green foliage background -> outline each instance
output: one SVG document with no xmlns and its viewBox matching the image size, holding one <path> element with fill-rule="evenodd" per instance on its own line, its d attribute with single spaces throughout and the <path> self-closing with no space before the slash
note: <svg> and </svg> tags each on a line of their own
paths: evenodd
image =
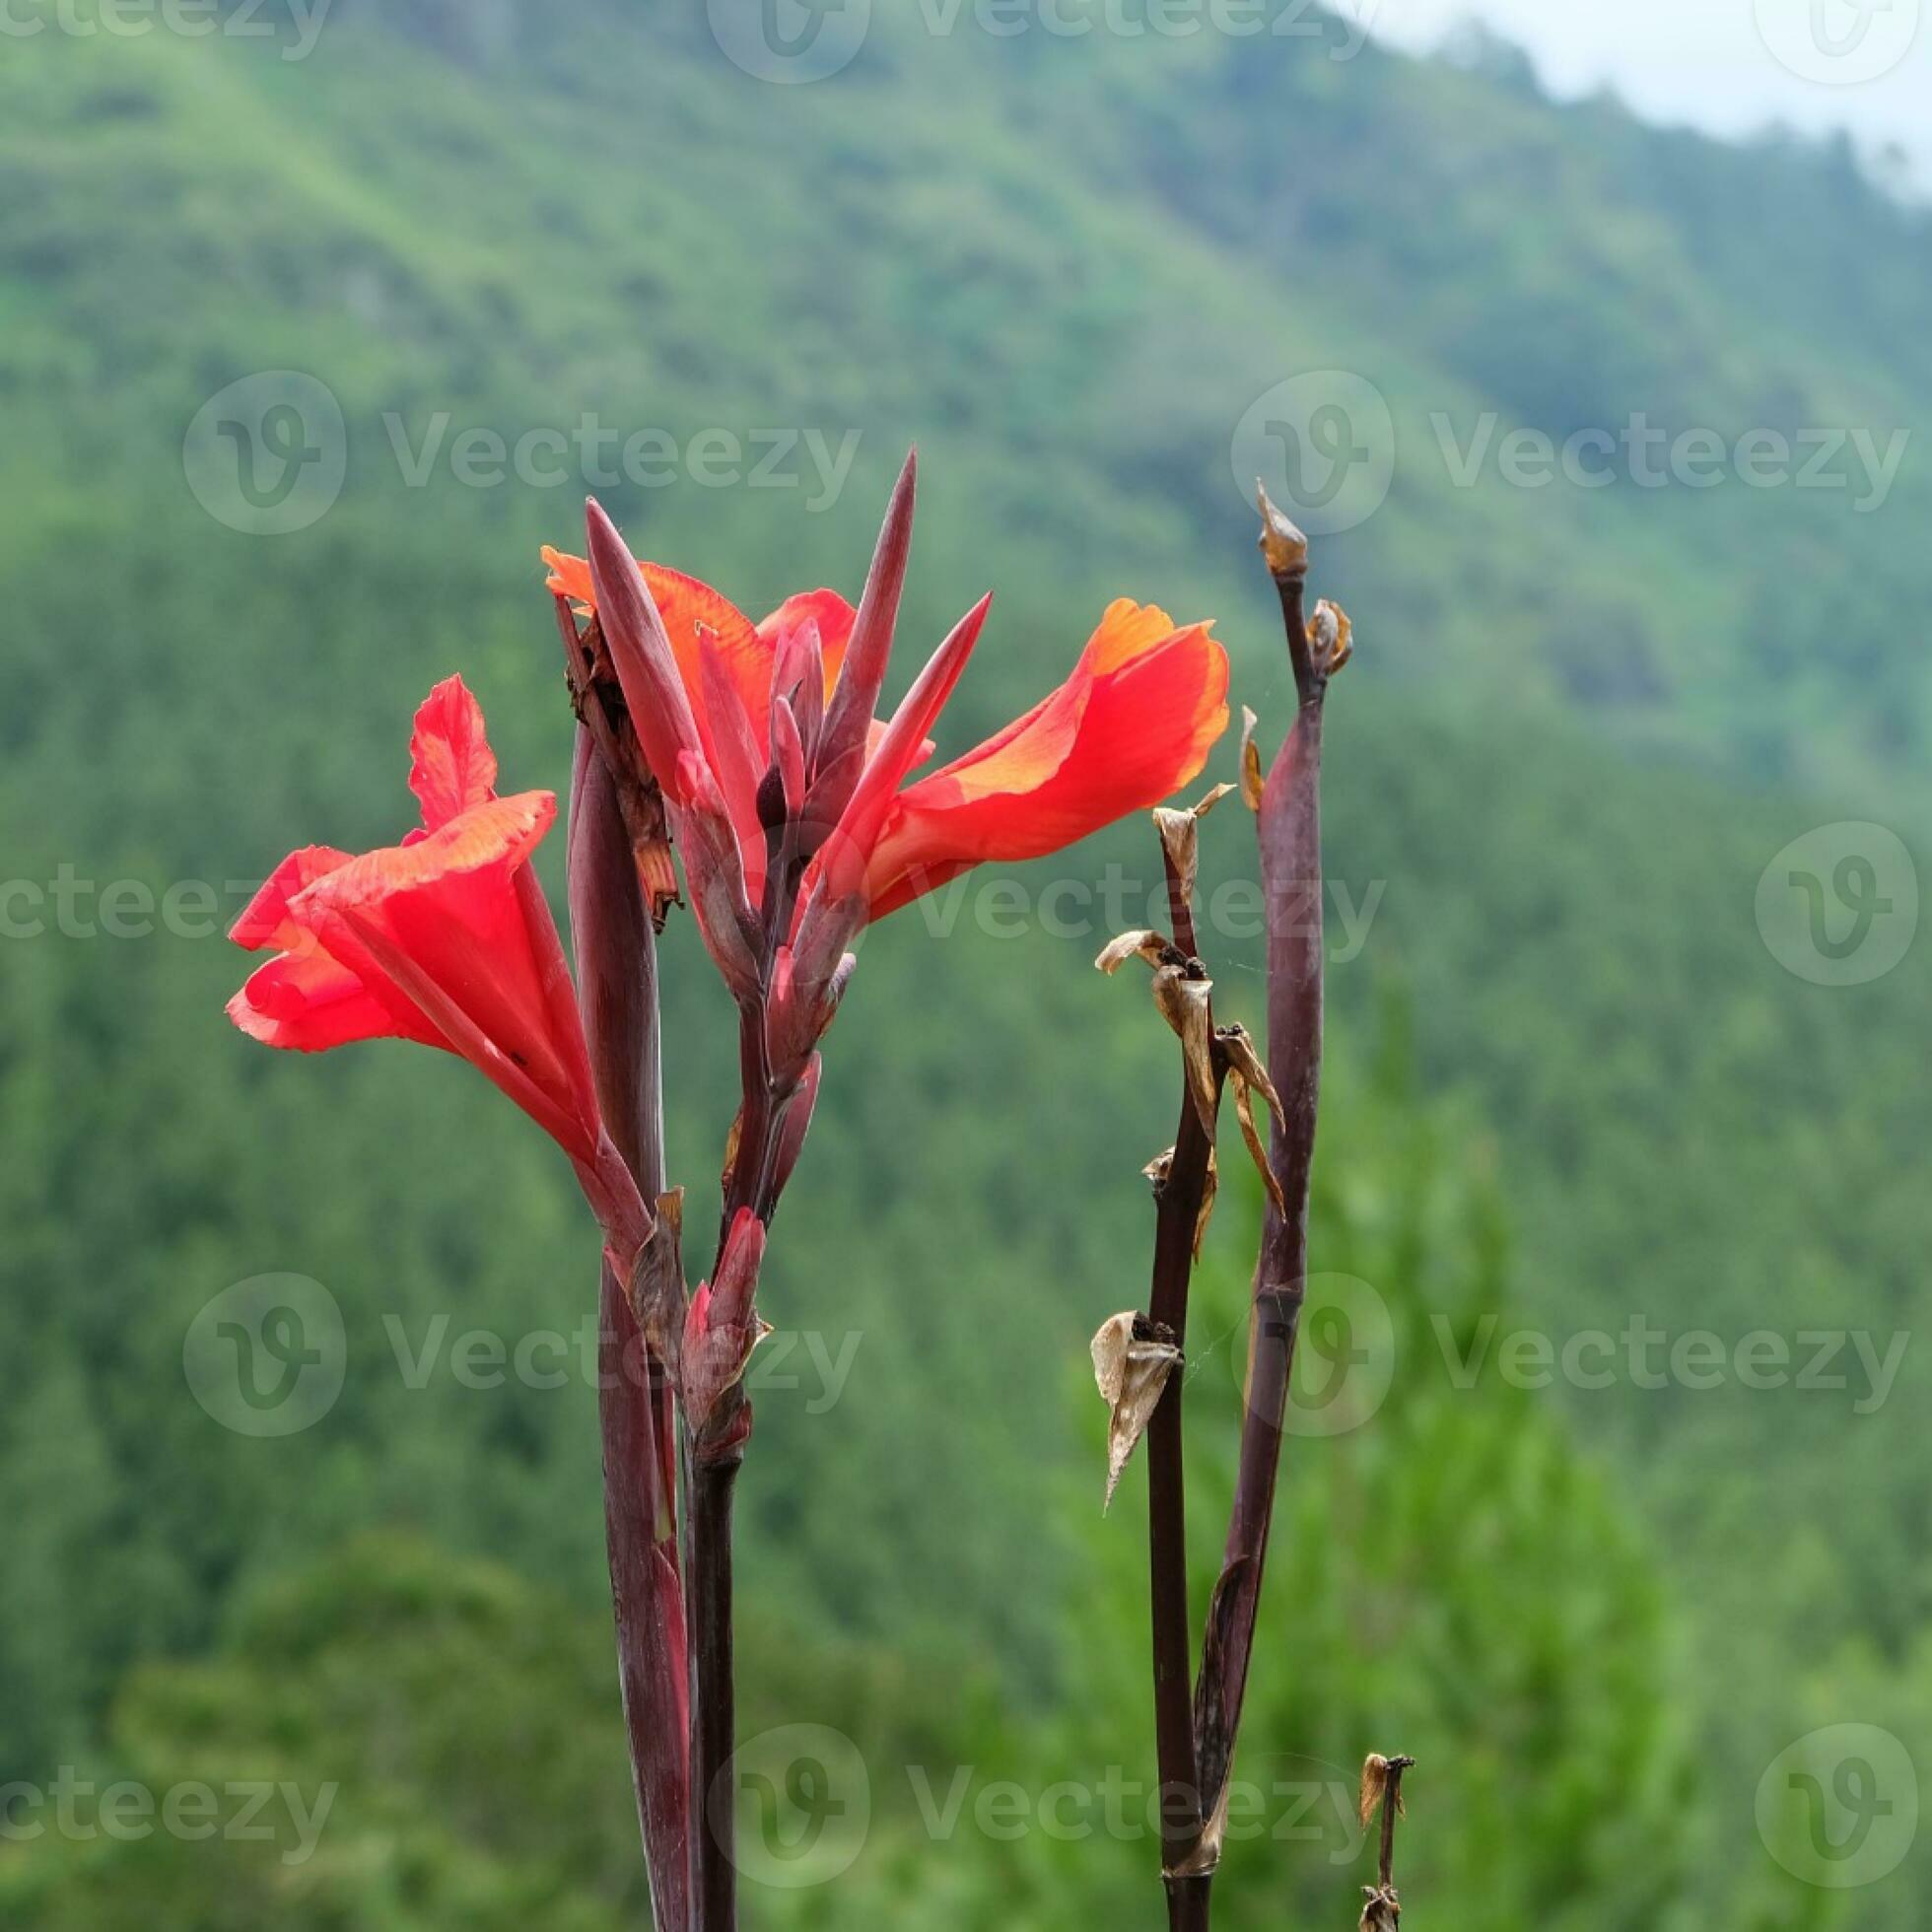
<svg viewBox="0 0 1932 1932">
<path fill-rule="evenodd" d="M 1453 488 L 1429 418 L 1524 425 L 1912 429 L 1930 389 L 1927 218 L 1871 188 L 1848 152 L 1773 135 L 1737 149 L 1638 124 L 1608 101 L 1557 108 L 1494 47 L 1452 65 L 1308 39 L 938 36 L 881 0 L 861 58 L 816 87 L 762 86 L 724 60 L 700 11 L 340 1 L 306 61 L 238 34 L 10 38 L 0 50 L 0 807 L 11 880 L 210 881 L 224 915 L 289 845 L 383 843 L 404 823 L 407 712 L 457 667 L 482 695 L 511 783 L 563 785 L 570 737 L 534 549 L 573 534 L 580 489 L 409 484 L 395 439 L 576 426 L 859 431 L 852 480 L 821 515 L 794 489 L 602 491 L 640 543 L 761 610 L 803 584 L 856 589 L 890 473 L 916 438 L 924 470 L 906 656 L 992 584 L 996 619 L 945 724 L 957 749 L 1055 682 L 1112 594 L 1214 615 L 1271 739 L 1291 698 L 1227 445 L 1250 401 L 1298 370 L 1361 370 L 1389 399 L 1400 461 L 1382 510 L 1318 549 L 1318 586 L 1353 612 L 1360 650 L 1331 708 L 1331 870 L 1368 935 L 1336 963 L 1315 1265 L 1369 1282 L 1395 1324 L 1390 1400 L 1362 1430 L 1294 1444 L 1240 1770 L 1264 1784 L 1278 1753 L 1344 1777 L 1371 1746 L 1420 1756 L 1403 1879 L 1440 1926 L 1920 1925 L 1932 1891 L 1924 1855 L 1847 1899 L 1791 1881 L 1753 1821 L 1760 1774 L 1803 1731 L 1865 1721 L 1932 1763 L 1918 1360 L 1869 1415 L 1850 1390 L 1511 1389 L 1494 1365 L 1458 1387 L 1442 1335 L 1611 1329 L 1916 1332 L 1927 1244 L 1924 954 L 1856 990 L 1804 985 L 1760 940 L 1752 898 L 1770 856 L 1815 824 L 1872 817 L 1917 848 L 1926 793 L 1925 470 L 1914 446 L 1881 511 L 1825 491 Z M 608 1661 L 592 1391 L 406 1381 L 394 1338 L 573 1328 L 592 1305 L 594 1246 L 565 1173 L 464 1068 L 396 1046 L 303 1062 L 251 1049 L 220 1016 L 244 962 L 216 937 L 48 932 L 0 940 L 0 1781 L 279 1777 L 341 1790 L 312 1861 L 231 1841 L 0 1841 L 0 1922 L 35 1927 L 609 1925 L 643 1913 Z M 873 1830 L 840 1886 L 754 1892 L 758 1924 L 1154 1922 L 1148 1844 L 928 1828 L 914 1790 L 1150 1774 L 1137 1474 L 1096 1523 L 1100 1408 L 1083 1382 L 1085 1335 L 1142 1293 L 1149 1220 L 1137 1168 L 1172 1135 L 1172 1054 L 1142 1000 L 1088 970 L 1103 931 L 1006 935 L 973 895 L 870 934 L 767 1278 L 773 1320 L 859 1343 L 840 1401 L 768 1389 L 743 1503 L 747 1729 L 809 1718 L 855 1738 L 872 1771 Z M 229 1282 L 283 1270 L 324 1282 L 345 1314 L 348 1379 L 323 1422 L 283 1442 L 232 1436 L 194 1405 L 179 1369 L 188 1323 Z M 222 527 L 185 487 L 181 437 L 208 395 L 266 367 L 312 373 L 345 410 L 349 484 L 314 527 L 270 541 Z M 725 1006 L 685 931 L 667 956 L 673 1170 L 703 1195 L 732 1105 Z M 1224 1882 L 1229 1925 L 1350 1922 L 1346 1839 L 1237 1845 Z M 1233 1455 L 1227 1343 L 1196 1350 L 1202 1590 Z M 1255 1210 L 1230 1154 L 1202 1336 L 1235 1335 Z M 1025 878 L 1153 884 L 1152 839 L 1128 825 Z M 1224 1003 L 1255 1022 L 1258 947 L 1238 930 L 1213 938 Z M 1208 891 L 1248 871 L 1243 825 L 1208 821 Z"/>
</svg>

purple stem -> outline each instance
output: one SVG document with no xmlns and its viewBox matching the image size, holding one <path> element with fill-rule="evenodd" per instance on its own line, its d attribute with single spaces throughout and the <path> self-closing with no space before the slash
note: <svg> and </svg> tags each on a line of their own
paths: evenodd
<svg viewBox="0 0 1932 1932">
<path fill-rule="evenodd" d="M 1264 892 L 1269 914 L 1267 981 L 1269 1072 L 1283 1105 L 1273 1135 L 1271 1161 L 1285 1207 L 1267 1210 L 1253 1292 L 1248 1378 L 1233 1508 L 1197 1696 L 1197 1746 L 1208 1815 L 1218 1804 L 1231 1764 L 1251 1656 L 1280 1455 L 1283 1417 L 1305 1287 L 1309 1189 L 1316 1126 L 1323 1020 L 1322 870 L 1319 796 L 1324 703 L 1329 673 L 1342 660 L 1332 634 L 1311 642 L 1302 611 L 1307 564 L 1305 540 L 1263 501 L 1269 523 L 1263 545 L 1277 587 L 1298 699 L 1297 716 L 1265 785 L 1257 819 Z"/>
<path fill-rule="evenodd" d="M 656 1924 L 660 1932 L 688 1932 L 690 1807 L 684 1745 L 688 1722 L 685 1618 L 677 1537 L 675 1428 L 668 1379 L 639 1329 L 626 1290 L 606 1264 L 600 1285 L 599 1396 L 607 1539 L 624 1712 Z M 656 938 L 612 776 L 585 730 L 579 730 L 569 835 L 570 901 L 586 1030 L 606 1128 L 649 1206 L 664 1189 Z"/>
<path fill-rule="evenodd" d="M 1188 1932 L 1205 1925 L 1205 1880 L 1173 1875 L 1201 1840 L 1203 1813 L 1193 1721 L 1190 1611 L 1187 1572 L 1183 1404 L 1184 1359 L 1164 1387 L 1147 1427 L 1150 1616 L 1163 1874 L 1171 1932 Z M 1155 1251 L 1147 1316 L 1158 1332 L 1184 1351 L 1195 1233 L 1209 1174 L 1212 1146 L 1194 1102 L 1184 1069 L 1179 1121 L 1173 1154 L 1157 1199 Z M 1171 862 L 1166 870 L 1174 944 L 1191 957 L 1197 943 L 1193 910 Z"/>
</svg>

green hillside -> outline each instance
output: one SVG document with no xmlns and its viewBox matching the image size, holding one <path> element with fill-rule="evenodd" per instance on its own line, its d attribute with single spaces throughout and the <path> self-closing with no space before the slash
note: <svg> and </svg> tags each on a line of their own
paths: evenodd
<svg viewBox="0 0 1932 1932">
<path fill-rule="evenodd" d="M 1387 403 L 1391 487 L 1374 515 L 1317 544 L 1317 582 L 1354 614 L 1359 654 L 1333 706 L 1328 821 L 1337 888 L 1368 921 L 1331 979 L 1342 1068 L 1413 1070 L 1514 1242 L 1451 1324 L 1578 1332 L 1862 1333 L 1882 1361 L 1927 1306 L 1923 952 L 1867 986 L 1808 985 L 1760 939 L 1753 899 L 1772 856 L 1817 825 L 1873 819 L 1919 852 L 1931 728 L 1923 451 L 1868 475 L 1932 395 L 1922 306 L 1932 228 L 1862 181 L 1846 153 L 1776 139 L 1739 150 L 1641 125 L 1609 103 L 1554 107 L 1495 49 L 1463 68 L 1316 40 L 1002 39 L 881 1 L 853 65 L 816 86 L 767 86 L 724 59 L 700 11 L 340 3 L 303 60 L 242 35 L 10 39 L 0 70 L 0 584 L 7 674 L 0 796 L 20 930 L 0 944 L 0 1190 L 9 1214 L 0 1312 L 16 1366 L 0 1418 L 0 1779 L 126 1756 L 131 1673 L 236 1646 L 236 1609 L 374 1523 L 490 1561 L 601 1611 L 591 1395 L 405 1375 L 432 1331 L 568 1329 L 589 1303 L 594 1246 L 550 1152 L 461 1069 L 395 1047 L 301 1064 L 251 1048 L 220 1013 L 244 965 L 211 931 L 290 844 L 385 842 L 402 828 L 409 707 L 458 666 L 481 694 L 511 782 L 563 786 L 570 735 L 535 548 L 573 538 L 590 486 L 642 545 L 761 610 L 805 584 L 855 590 L 892 470 L 917 439 L 923 503 L 901 650 L 908 658 L 990 585 L 995 618 L 945 725 L 958 748 L 1054 683 L 1113 594 L 1219 617 L 1244 700 L 1278 733 L 1290 694 L 1235 467 L 1257 402 L 1307 372 L 1352 372 Z M 747 1574 L 817 1643 L 871 1644 L 936 1725 L 956 1675 L 1021 1691 L 1042 1732 L 1094 1720 L 1083 1663 L 1089 1440 L 1067 1394 L 1094 1321 L 1136 1297 L 1148 1235 L 1137 1169 L 1171 1132 L 1171 1066 L 1144 1008 L 1088 969 L 1099 939 L 966 894 L 874 932 L 831 1053 L 826 1107 L 772 1254 L 772 1312 L 828 1351 L 765 1394 L 743 1503 Z M 1847 1346 L 1841 1388 L 1586 1388 L 1440 1390 L 1430 1454 L 1490 1469 L 1493 1404 L 1512 1401 L 1587 1493 L 1661 1632 L 1622 1666 L 1670 1702 L 1671 1748 L 1604 1747 L 1663 1786 L 1571 1793 L 1639 1836 L 1673 1816 L 1659 1893 L 1610 1886 L 1621 1855 L 1559 1818 L 1561 1883 L 1485 1828 L 1512 1911 L 1591 1895 L 1579 1926 L 1657 1925 L 1663 1901 L 1725 1900 L 1724 1923 L 1828 1924 L 1836 1899 L 1784 1879 L 1752 1822 L 1760 1772 L 1801 1731 L 1877 1722 L 1929 1749 L 1919 1364 L 1908 1349 L 1882 1399 Z M 182 1387 L 182 1337 L 218 1289 L 280 1271 L 313 1277 L 343 1309 L 349 1375 L 327 1418 L 285 1442 L 224 1432 Z M 190 425 L 230 383 L 298 371 L 340 408 L 341 494 L 306 528 L 257 536 L 232 494 L 203 507 Z M 1455 481 L 1493 411 L 1488 451 L 1513 430 L 1783 436 L 1788 483 L 1589 487 Z M 668 973 L 674 1170 L 703 1196 L 730 1111 L 725 1002 L 685 931 Z M 1263 1707 L 1346 1758 L 1357 1716 L 1504 1750 L 1492 1713 L 1427 1705 L 1428 1674 L 1392 1672 L 1367 1705 Z M 1323 1183 L 1370 1227 L 1407 1185 L 1403 1136 L 1368 1119 Z M 1447 1369 L 1423 1271 L 1400 1261 L 1376 1288 L 1403 1307 L 1401 1382 Z M 1151 839 L 1132 825 L 1024 878 L 1153 882 Z M 570 446 L 586 413 L 620 441 L 649 431 L 657 484 L 601 481 Z M 1917 1926 L 1932 1891 L 1922 1865 L 1858 1898 L 1861 1924 Z M 162 932 L 102 896 L 110 881 L 210 887 Z M 1233 919 L 1209 941 L 1230 1007 L 1253 1006 L 1259 947 Z M 1481 1662 L 1486 1620 L 1537 1617 L 1534 1552 L 1505 1602 L 1442 1613 Z M 1552 1591 L 1551 1681 L 1591 1676 L 1589 1634 Z M 567 444 L 496 484 L 478 431 Z M 1210 820 L 1209 887 L 1247 869 L 1240 823 Z M 1579 1560 L 1552 1512 L 1525 1512 L 1543 1566 Z M 1104 1651 L 1137 1698 L 1142 1663 L 1126 1631 Z M 1841 443 L 1811 488 L 1794 474 L 1817 434 Z M 1297 1606 L 1278 1581 L 1266 1613 L 1286 1645 Z M 871 1898 L 923 1898 L 917 1858 Z"/>
</svg>

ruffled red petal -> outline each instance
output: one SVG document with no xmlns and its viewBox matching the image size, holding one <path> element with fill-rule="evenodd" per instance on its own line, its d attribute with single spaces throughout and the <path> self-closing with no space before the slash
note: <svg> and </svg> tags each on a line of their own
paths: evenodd
<svg viewBox="0 0 1932 1932">
<path fill-rule="evenodd" d="M 882 917 L 980 862 L 1037 858 L 1067 846 L 1126 814 L 1157 803 L 1198 775 L 1228 720 L 1226 655 L 1204 623 L 1177 630 L 1159 610 L 1120 602 L 1110 608 L 1068 683 L 976 750 L 909 788 L 894 800 L 879 833 L 866 873 L 871 917 Z"/>
</svg>

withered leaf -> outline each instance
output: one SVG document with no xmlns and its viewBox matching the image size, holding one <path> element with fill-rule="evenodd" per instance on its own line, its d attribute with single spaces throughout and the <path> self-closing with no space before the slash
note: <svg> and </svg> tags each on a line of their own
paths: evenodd
<svg viewBox="0 0 1932 1932">
<path fill-rule="evenodd" d="M 1123 932 L 1108 942 L 1094 962 L 1097 969 L 1112 977 L 1127 960 L 1137 956 L 1157 967 L 1165 956 L 1174 950 L 1170 942 L 1155 931 L 1142 929 Z"/>
<path fill-rule="evenodd" d="M 1359 1820 L 1364 1828 L 1368 1825 L 1382 1802 L 1389 1785 L 1392 1766 L 1390 1760 L 1380 1754 L 1372 1753 L 1364 1760 L 1359 1791 Z M 1396 1805 L 1398 1818 L 1407 1816 L 1399 1782 L 1396 1788 Z"/>
<path fill-rule="evenodd" d="M 1154 810 L 1152 816 L 1160 837 L 1170 876 L 1170 894 L 1177 905 L 1192 906 L 1197 878 L 1199 838 L 1197 816 L 1190 810 L 1162 807 Z"/>
<path fill-rule="evenodd" d="M 1372 1820 L 1380 1804 L 1387 1785 L 1389 1769 L 1388 1760 L 1379 1754 L 1369 1754 L 1362 1767 L 1358 1800 L 1359 1823 L 1365 1828 Z"/>
<path fill-rule="evenodd" d="M 1231 1070 L 1238 1071 L 1252 1085 L 1260 1091 L 1274 1114 L 1279 1119 L 1282 1112 L 1281 1102 L 1257 1049 L 1255 1041 L 1245 1028 L 1237 1023 L 1221 1029 L 1219 1038 Z"/>
<path fill-rule="evenodd" d="M 1233 788 L 1225 783 L 1211 788 L 1191 809 L 1160 807 L 1151 814 L 1161 839 L 1164 854 L 1173 878 L 1173 893 L 1181 904 L 1192 906 L 1198 877 L 1199 842 L 1198 822 Z"/>
<path fill-rule="evenodd" d="M 1187 1857 L 1167 1871 L 1167 1877 L 1208 1877 L 1218 1871 L 1227 1825 L 1229 1786 L 1224 1781 L 1211 1815 L 1206 1823 L 1201 1836 Z"/>
<path fill-rule="evenodd" d="M 1182 1043 L 1188 1089 L 1207 1138 L 1213 1140 L 1218 1107 L 1219 1084 L 1214 1069 L 1213 1038 L 1210 1002 L 1213 982 L 1206 978 L 1190 978 L 1182 966 L 1166 965 L 1156 971 L 1153 984 L 1154 1002 Z"/>
<path fill-rule="evenodd" d="M 1366 1903 L 1359 1923 L 1358 1932 L 1399 1932 L 1400 1902 L 1396 1887 L 1363 1887 Z"/>
<path fill-rule="evenodd" d="M 1216 1152 L 1210 1145 L 1202 1197 L 1197 1215 L 1192 1247 L 1194 1261 L 1199 1262 L 1217 1196 L 1218 1186 L 1218 1165 Z"/>
<path fill-rule="evenodd" d="M 1180 1360 L 1180 1350 L 1172 1344 L 1135 1334 L 1142 1319 L 1130 1309 L 1109 1318 L 1094 1335 L 1090 1346 L 1097 1388 L 1110 1409 L 1107 1484 L 1103 1508 L 1110 1506 L 1124 1468 L 1148 1423 L 1170 1375 Z"/>
<path fill-rule="evenodd" d="M 1332 676 L 1350 660 L 1352 653 L 1352 625 L 1346 612 L 1338 605 L 1325 598 L 1318 601 L 1310 621 L 1310 642 L 1324 676 Z"/>
<path fill-rule="evenodd" d="M 1265 1140 L 1256 1128 L 1251 1095 L 1259 1090 L 1276 1118 L 1281 1118 L 1280 1100 L 1247 1029 L 1235 1024 L 1220 1030 L 1218 1038 L 1227 1069 L 1227 1076 L 1234 1089 L 1235 1107 L 1243 1138 L 1277 1213 L 1286 1214 L 1285 1199 L 1273 1167 Z"/>
<path fill-rule="evenodd" d="M 1243 724 L 1239 755 L 1240 787 L 1244 800 L 1251 811 L 1260 811 L 1265 783 L 1260 751 L 1254 740 L 1254 734 L 1259 722 L 1256 712 L 1244 705 L 1242 714 Z"/>
<path fill-rule="evenodd" d="M 1277 1214 L 1286 1215 L 1285 1197 L 1272 1166 L 1267 1148 L 1257 1129 L 1253 1114 L 1250 1083 L 1240 1070 L 1231 1068 L 1229 1077 L 1234 1088 L 1235 1108 L 1242 1135 Z"/>
</svg>

